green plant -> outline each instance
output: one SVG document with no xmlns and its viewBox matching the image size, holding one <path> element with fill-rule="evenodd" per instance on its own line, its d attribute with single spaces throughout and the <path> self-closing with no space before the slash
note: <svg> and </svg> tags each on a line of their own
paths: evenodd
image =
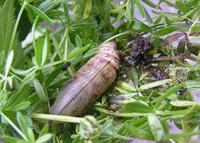
<svg viewBox="0 0 200 143">
<path fill-rule="evenodd" d="M 152 42 L 159 48 L 152 49 L 149 53 L 160 53 L 166 56 L 173 56 L 179 52 L 171 47 L 160 48 L 159 46 L 163 44 L 163 36 L 178 30 L 186 32 L 189 39 L 196 38 L 199 40 L 199 33 L 197 37 L 191 36 L 192 33 L 199 32 L 199 14 L 200 2 L 197 0 L 190 0 L 186 1 L 178 0 L 174 3 L 166 0 L 161 0 L 156 4 L 148 0 L 125 0 L 120 4 L 111 0 L 71 0 L 67 1 L 63 0 L 20 0 L 16 1 L 10 0 L 1 0 L 0 5 L 0 116 L 0 139 L 8 143 L 21 142 L 25 143 L 34 142 L 40 143 L 49 141 L 56 142 L 124 142 L 133 138 L 138 138 L 150 140 L 158 142 L 168 142 L 172 139 L 178 142 L 188 142 L 192 135 L 199 135 L 199 130 L 192 130 L 199 127 L 199 104 L 193 100 L 192 89 L 200 89 L 200 82 L 199 49 L 195 48 L 195 60 L 197 64 L 193 66 L 185 62 L 179 60 L 170 62 L 166 62 L 160 65 L 168 68 L 169 78 L 152 82 L 149 71 L 139 67 L 127 66 L 126 62 L 121 63 L 122 66 L 117 83 L 114 89 L 105 93 L 103 97 L 94 105 L 95 112 L 91 112 L 93 116 L 86 116 L 81 118 L 55 115 L 49 115 L 50 108 L 57 94 L 58 89 L 62 87 L 86 61 L 96 53 L 98 49 L 97 47 L 100 43 L 112 40 L 116 41 L 121 55 L 128 53 L 130 56 L 131 48 L 126 44 L 135 39 L 146 34 L 151 34 L 154 39 Z M 26 14 L 32 26 L 25 40 L 19 41 L 18 31 L 24 31 L 19 26 L 19 22 L 26 23 L 21 17 Z M 169 119 L 184 131 L 176 134 L 170 134 L 168 125 Z M 177 9 L 178 13 L 169 13 L 158 10 L 163 2 L 170 6 Z M 134 18 L 135 10 L 134 3 L 138 9 L 141 16 L 147 18 L 144 20 L 138 20 Z M 153 8 L 153 12 L 158 15 L 152 18 L 145 7 L 146 4 Z M 17 3 L 22 7 L 18 13 L 14 10 Z M 46 122 L 52 120 L 61 122 L 56 124 Z M 178 92 L 183 89 L 187 91 L 180 95 Z M 124 73 L 128 78 L 123 78 Z M 117 105 L 118 108 L 111 107 Z M 76 123 L 76 125 L 69 123 Z"/>
</svg>

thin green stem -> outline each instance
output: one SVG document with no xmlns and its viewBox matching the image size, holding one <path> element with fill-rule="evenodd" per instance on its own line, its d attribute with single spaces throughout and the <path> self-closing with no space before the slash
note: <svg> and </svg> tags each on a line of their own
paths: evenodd
<svg viewBox="0 0 200 143">
<path fill-rule="evenodd" d="M 83 121 L 84 118 L 76 117 L 68 116 L 58 115 L 44 114 L 32 114 L 32 118 L 39 119 L 41 119 L 60 122 L 77 123 L 81 123 L 79 122 Z"/>
<path fill-rule="evenodd" d="M 125 31 L 127 32 L 120 33 L 116 35 L 115 35 L 108 39 L 103 42 L 104 43 L 108 42 L 116 38 L 127 34 L 131 32 L 129 31 Z"/>
<path fill-rule="evenodd" d="M 57 47 L 57 52 L 60 58 L 62 58 L 62 57 L 59 51 L 64 43 L 64 42 L 68 40 L 68 28 L 66 28 L 64 34 L 63 38 L 62 38 L 60 43 L 59 44 L 58 49 Z M 66 50 L 65 48 L 64 55 L 66 51 Z"/>
<path fill-rule="evenodd" d="M 19 23 L 24 10 L 27 4 L 28 3 L 24 2 L 17 17 L 17 19 L 15 23 L 12 35 L 11 40 L 9 47 L 9 49 L 10 51 L 13 47 L 14 42 L 16 35 Z"/>
<path fill-rule="evenodd" d="M 61 41 L 59 45 L 59 48 L 57 49 L 60 49 L 64 42 L 68 33 L 68 28 L 66 28 L 64 34 L 63 39 L 62 37 Z"/>
<path fill-rule="evenodd" d="M 44 65 L 38 68 L 38 70 L 41 69 L 41 70 L 47 68 L 60 64 L 66 62 L 62 60 L 60 61 L 55 62 L 48 64 Z"/>
<path fill-rule="evenodd" d="M 146 116 L 150 113 L 124 113 L 112 112 L 108 110 L 97 107 L 95 109 L 100 112 L 111 115 L 121 117 L 128 117 L 126 118 L 135 117 Z M 165 116 L 183 116 L 186 112 L 187 114 L 188 110 L 180 110 L 176 111 L 155 111 L 156 115 Z"/>
<path fill-rule="evenodd" d="M 121 117 L 125 117 L 129 118 L 136 117 L 146 116 L 150 113 L 124 113 L 112 112 L 108 110 L 97 107 L 95 109 L 100 112 L 111 115 Z"/>
<path fill-rule="evenodd" d="M 158 115 L 165 116 L 173 116 L 186 115 L 184 114 L 188 113 L 189 110 L 178 110 L 174 111 L 156 111 L 157 116 Z"/>
</svg>

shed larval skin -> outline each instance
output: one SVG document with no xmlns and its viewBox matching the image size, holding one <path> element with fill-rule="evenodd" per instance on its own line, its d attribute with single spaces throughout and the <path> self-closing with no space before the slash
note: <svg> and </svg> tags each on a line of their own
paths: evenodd
<svg viewBox="0 0 200 143">
<path fill-rule="evenodd" d="M 117 49 L 115 42 L 107 42 L 109 43 L 104 43 L 100 45 L 100 49 L 98 53 L 85 64 L 79 70 L 69 83 L 60 90 L 59 94 L 52 107 L 51 112 L 52 114 L 56 114 L 72 116 L 81 116 L 84 111 L 90 105 L 96 101 L 114 81 L 116 79 L 117 75 L 117 71 L 119 68 L 119 57 Z"/>
</svg>

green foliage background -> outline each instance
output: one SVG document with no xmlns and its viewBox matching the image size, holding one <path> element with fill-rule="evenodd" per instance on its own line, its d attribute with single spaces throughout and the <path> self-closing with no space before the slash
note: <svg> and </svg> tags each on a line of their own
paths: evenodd
<svg viewBox="0 0 200 143">
<path fill-rule="evenodd" d="M 121 82 L 115 87 L 116 91 L 112 93 L 105 93 L 105 95 L 114 96 L 115 92 L 127 100 L 120 102 L 121 108 L 116 110 L 109 109 L 107 96 L 103 96 L 95 105 L 96 112 L 91 116 L 86 116 L 82 118 L 76 117 L 49 115 L 49 111 L 58 91 L 74 74 L 85 62 L 97 52 L 99 44 L 106 41 L 116 40 L 119 49 L 122 53 L 126 51 L 130 53 L 131 48 L 126 45 L 138 36 L 150 33 L 153 37 L 158 38 L 178 30 L 184 31 L 189 35 L 193 32 L 200 32 L 199 18 L 200 8 L 200 4 L 199 0 L 177 0 L 174 4 L 169 0 L 161 0 L 157 3 L 154 3 L 149 0 L 125 0 L 120 3 L 110 0 L 23 0 L 1 0 L 0 3 L 0 107 L 0 138 L 7 143 L 13 143 L 17 142 L 21 143 L 66 142 L 108 142 L 125 142 L 133 138 L 137 138 L 150 140 L 158 142 L 168 142 L 172 139 L 177 142 L 188 142 L 191 136 L 200 134 L 199 129 L 199 112 L 200 108 L 199 103 L 194 101 L 191 92 L 194 89 L 200 89 L 200 84 L 199 80 L 200 74 L 200 57 L 199 50 L 196 59 L 197 64 L 193 66 L 185 62 L 177 61 L 170 65 L 171 74 L 170 78 L 165 80 L 152 82 L 144 82 L 145 74 L 139 72 L 132 67 L 129 75 L 130 79 L 136 87 L 130 85 L 127 80 Z M 167 124 L 169 120 L 174 121 L 177 126 L 181 128 L 183 132 L 175 134 L 169 133 L 169 128 Z M 177 9 L 178 13 L 171 13 L 163 12 L 159 10 L 162 3 Z M 144 5 L 150 6 L 157 15 L 153 19 L 148 13 Z M 136 6 L 140 14 L 144 19 L 140 21 L 134 18 L 135 10 Z M 176 92 L 183 88 L 188 91 L 180 97 Z M 166 53 L 173 55 L 175 51 L 169 48 Z M 62 122 L 58 124 L 51 124 L 50 119 Z M 27 39 L 21 41 L 25 34 Z M 185 74 L 177 76 L 180 71 Z M 20 6 L 20 11 L 16 8 Z M 197 127 L 196 131 L 192 130 Z"/>
</svg>

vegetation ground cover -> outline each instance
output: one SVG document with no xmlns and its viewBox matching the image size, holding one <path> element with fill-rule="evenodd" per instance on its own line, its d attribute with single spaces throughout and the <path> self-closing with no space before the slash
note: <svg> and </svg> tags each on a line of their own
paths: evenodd
<svg viewBox="0 0 200 143">
<path fill-rule="evenodd" d="M 193 91 L 200 89 L 200 53 L 199 38 L 200 26 L 199 22 L 200 0 L 178 0 L 174 2 L 167 0 L 161 0 L 156 3 L 149 0 L 125 0 L 121 1 L 103 0 L 20 0 L 0 0 L 0 7 L 0 120 L 0 139 L 7 143 L 13 143 L 18 142 L 22 143 L 65 142 L 91 142 L 98 143 L 127 142 L 136 138 L 159 142 L 173 142 L 184 143 L 191 142 L 192 137 L 199 134 L 199 120 L 200 104 L 194 98 Z M 112 40 L 116 41 L 121 59 L 121 67 L 116 81 L 100 99 L 92 106 L 88 110 L 84 117 L 73 117 L 48 114 L 59 90 L 76 72 L 84 64 L 98 51 L 98 45 Z M 161 7 L 162 3 L 176 9 L 177 13 L 164 12 Z M 174 124 L 180 131 L 172 134 L 169 124 Z M 138 11 L 142 19 L 136 19 L 135 15 Z M 149 14 L 148 7 L 152 9 L 153 17 Z M 175 49 L 174 42 L 178 45 Z"/>
</svg>

